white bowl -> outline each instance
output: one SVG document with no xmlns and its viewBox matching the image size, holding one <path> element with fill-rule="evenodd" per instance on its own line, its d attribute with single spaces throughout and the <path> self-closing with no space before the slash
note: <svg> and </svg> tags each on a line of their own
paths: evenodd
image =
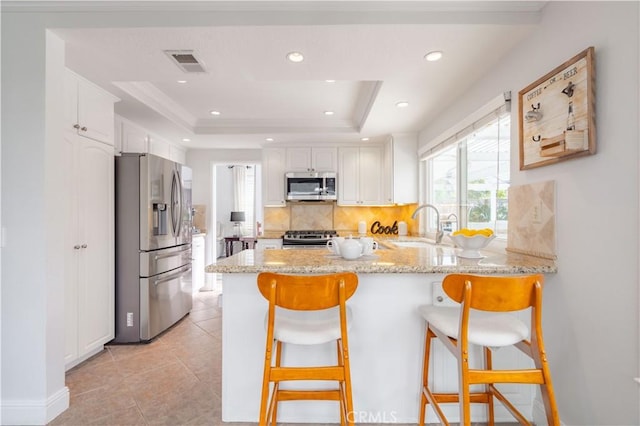
<svg viewBox="0 0 640 426">
<path fill-rule="evenodd" d="M 454 236 L 450 234 L 448 236 L 454 243 L 458 247 L 462 249 L 457 255 L 460 257 L 469 258 L 480 258 L 484 257 L 477 251 L 484 248 L 489 244 L 489 242 L 495 238 L 495 234 L 488 237 L 484 235 L 479 234 L 472 236 L 467 236 L 460 234 Z"/>
</svg>

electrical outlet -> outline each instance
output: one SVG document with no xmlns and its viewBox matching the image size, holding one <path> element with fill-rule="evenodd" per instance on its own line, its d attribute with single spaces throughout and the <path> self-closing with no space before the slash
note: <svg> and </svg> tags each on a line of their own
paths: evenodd
<svg viewBox="0 0 640 426">
<path fill-rule="evenodd" d="M 442 282 L 432 282 L 432 304 L 435 306 L 458 306 L 459 304 L 450 298 L 444 291 L 442 287 Z"/>
<path fill-rule="evenodd" d="M 131 312 L 127 312 L 126 317 L 126 326 L 128 327 L 132 327 L 134 326 L 133 319 L 133 313 Z"/>
</svg>

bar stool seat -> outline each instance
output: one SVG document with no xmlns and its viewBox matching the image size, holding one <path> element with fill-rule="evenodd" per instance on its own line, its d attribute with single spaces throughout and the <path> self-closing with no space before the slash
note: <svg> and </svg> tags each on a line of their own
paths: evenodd
<svg viewBox="0 0 640 426">
<path fill-rule="evenodd" d="M 339 307 L 335 307 L 324 310 L 308 311 L 297 311 L 280 308 L 277 308 L 274 327 L 274 340 L 286 343 L 304 345 L 314 345 L 321 344 L 341 339 L 340 318 Z M 351 328 L 352 318 L 352 312 L 351 308 L 347 306 L 347 331 Z M 265 316 L 265 326 L 268 326 L 268 312 Z"/>
<path fill-rule="evenodd" d="M 491 347 L 500 347 L 512 345 L 529 338 L 529 330 L 526 324 L 513 315 L 501 313 L 491 313 L 483 311 L 471 310 L 469 320 L 468 339 L 469 343 Z M 458 340 L 460 313 L 460 307 L 441 307 L 430 305 L 425 305 L 418 308 L 421 315 L 434 327 L 440 330 L 446 335 Z"/>
<path fill-rule="evenodd" d="M 353 425 L 354 419 L 348 343 L 348 329 L 351 323 L 352 314 L 345 302 L 354 294 L 358 284 L 357 276 L 352 273 L 342 273 L 323 275 L 289 275 L 263 272 L 258 275 L 257 282 L 260 293 L 269 301 L 269 308 L 265 319 L 267 331 L 259 425 L 264 426 L 269 423 L 275 425 L 277 421 L 278 404 L 285 401 L 306 400 L 326 400 L 339 402 L 341 424 Z M 282 366 L 283 343 L 306 345 L 322 344 L 332 341 L 336 342 L 337 361 L 335 364 L 315 366 Z M 338 385 L 334 388 L 307 389 L 280 388 L 281 382 L 308 381 L 334 382 Z"/>
</svg>

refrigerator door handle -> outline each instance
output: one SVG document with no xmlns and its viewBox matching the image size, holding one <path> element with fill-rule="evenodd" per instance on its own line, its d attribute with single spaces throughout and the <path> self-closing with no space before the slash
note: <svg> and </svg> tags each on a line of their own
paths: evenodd
<svg viewBox="0 0 640 426">
<path fill-rule="evenodd" d="M 174 279 L 186 274 L 186 273 L 191 271 L 192 268 L 191 265 L 186 265 L 176 272 L 166 276 L 166 277 L 154 280 L 153 283 L 155 285 L 161 284 L 161 283 L 174 280 Z"/>
<path fill-rule="evenodd" d="M 171 208 L 172 224 L 174 236 L 179 237 L 181 230 L 181 221 L 182 199 L 182 194 L 179 174 L 175 170 L 172 175 L 171 194 Z"/>
<path fill-rule="evenodd" d="M 182 250 L 173 251 L 169 253 L 163 254 L 157 254 L 154 256 L 154 260 L 158 260 L 166 258 L 175 257 L 176 255 L 177 254 L 191 250 L 191 246 L 188 246 L 181 249 Z"/>
</svg>

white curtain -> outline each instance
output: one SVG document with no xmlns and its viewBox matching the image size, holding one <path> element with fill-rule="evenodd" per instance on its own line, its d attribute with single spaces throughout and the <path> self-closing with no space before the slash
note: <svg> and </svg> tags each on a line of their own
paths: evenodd
<svg viewBox="0 0 640 426">
<path fill-rule="evenodd" d="M 233 196 L 234 203 L 233 207 L 233 211 L 244 211 L 246 204 L 246 167 L 242 166 L 233 166 L 233 181 L 234 183 L 233 187 L 234 191 Z"/>
</svg>

